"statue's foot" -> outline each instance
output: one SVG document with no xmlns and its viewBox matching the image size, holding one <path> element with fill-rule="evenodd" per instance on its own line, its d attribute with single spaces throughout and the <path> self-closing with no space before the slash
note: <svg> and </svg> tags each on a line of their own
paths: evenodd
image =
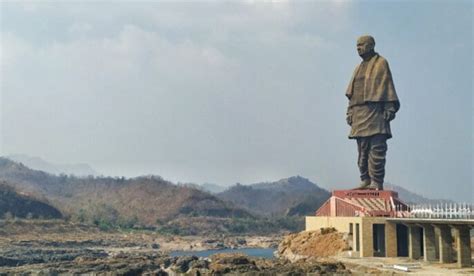
<svg viewBox="0 0 474 276">
<path fill-rule="evenodd" d="M 372 181 L 368 187 L 368 189 L 381 190 L 383 190 L 383 185 L 379 183 Z"/>
<path fill-rule="evenodd" d="M 371 184 L 371 180 L 369 179 L 365 179 L 363 180 L 362 180 L 357 189 L 365 189 L 369 188 L 370 184 Z"/>
</svg>

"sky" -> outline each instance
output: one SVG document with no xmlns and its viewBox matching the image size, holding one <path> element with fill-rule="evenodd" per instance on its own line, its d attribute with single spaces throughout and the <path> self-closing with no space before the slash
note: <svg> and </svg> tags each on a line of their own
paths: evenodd
<svg viewBox="0 0 474 276">
<path fill-rule="evenodd" d="M 300 175 L 328 189 L 354 188 L 359 184 L 356 141 L 348 139 L 349 127 L 344 120 L 348 102 L 345 91 L 354 68 L 360 61 L 355 45 L 358 35 L 369 34 L 376 38 L 376 51 L 388 60 L 401 106 L 392 125 L 393 138 L 388 141 L 385 181 L 432 198 L 444 198 L 474 202 L 473 175 L 473 5 L 471 1 L 253 1 L 166 1 L 130 2 L 125 1 L 27 2 L 0 2 L 0 108 L 0 155 L 24 154 L 39 157 L 54 163 L 87 163 L 104 175 L 131 177 L 141 175 L 156 174 L 174 182 L 213 183 L 221 185 L 248 184 Z"/>
</svg>

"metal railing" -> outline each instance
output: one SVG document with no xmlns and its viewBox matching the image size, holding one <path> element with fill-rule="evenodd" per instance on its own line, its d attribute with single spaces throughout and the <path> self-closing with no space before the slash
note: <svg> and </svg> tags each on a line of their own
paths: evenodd
<svg viewBox="0 0 474 276">
<path fill-rule="evenodd" d="M 412 205 L 408 205 L 408 210 L 405 211 L 401 210 L 399 211 L 405 213 L 403 217 L 407 217 L 412 218 L 428 218 L 451 219 L 474 219 L 474 205 L 465 203 L 446 203 L 442 204 L 430 204 Z"/>
<path fill-rule="evenodd" d="M 396 204 L 394 205 L 395 209 L 394 208 L 393 213 L 392 217 L 405 218 L 411 217 L 410 216 L 410 210 L 408 205 L 402 204 Z"/>
</svg>

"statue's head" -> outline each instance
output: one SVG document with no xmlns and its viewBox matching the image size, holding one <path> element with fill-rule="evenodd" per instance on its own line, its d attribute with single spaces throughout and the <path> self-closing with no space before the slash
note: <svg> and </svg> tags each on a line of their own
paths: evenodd
<svg viewBox="0 0 474 276">
<path fill-rule="evenodd" d="M 365 35 L 360 37 L 357 39 L 357 50 L 359 55 L 362 56 L 374 50 L 375 45 L 375 41 L 373 37 L 369 35 Z"/>
</svg>

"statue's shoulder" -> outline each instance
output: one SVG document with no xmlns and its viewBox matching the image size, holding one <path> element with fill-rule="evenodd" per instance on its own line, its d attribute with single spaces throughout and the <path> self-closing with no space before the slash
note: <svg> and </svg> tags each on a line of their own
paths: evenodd
<svg viewBox="0 0 474 276">
<path fill-rule="evenodd" d="M 388 65 L 388 62 L 384 57 L 377 53 L 377 57 L 375 58 L 377 58 L 376 62 L 381 64 Z"/>
</svg>

